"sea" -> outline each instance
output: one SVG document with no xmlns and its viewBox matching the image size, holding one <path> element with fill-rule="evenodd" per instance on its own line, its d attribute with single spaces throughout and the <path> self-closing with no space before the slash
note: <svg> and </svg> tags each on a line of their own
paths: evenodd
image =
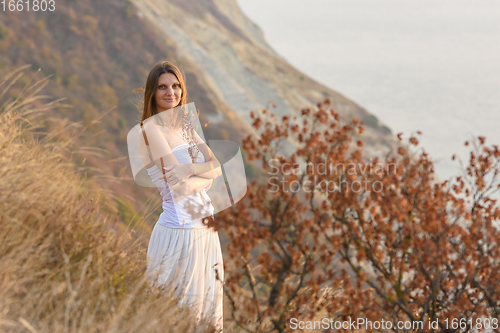
<svg viewBox="0 0 500 333">
<path fill-rule="evenodd" d="M 486 137 L 486 145 L 500 145 L 500 1 L 428 0 L 307 0 L 236 0 L 244 13 L 263 30 L 266 39 L 273 49 L 300 71 L 349 98 L 373 114 L 396 134 L 402 132 L 404 139 L 421 130 L 420 145 L 434 160 L 436 176 L 444 181 L 462 173 L 459 160 L 451 161 L 454 153 L 467 166 L 472 146 L 465 146 L 464 142 L 480 135 Z"/>
</svg>

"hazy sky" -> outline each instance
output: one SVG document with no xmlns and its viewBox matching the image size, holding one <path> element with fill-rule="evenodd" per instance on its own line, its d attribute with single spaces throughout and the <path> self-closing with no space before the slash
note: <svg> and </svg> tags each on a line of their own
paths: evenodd
<svg viewBox="0 0 500 333">
<path fill-rule="evenodd" d="M 274 49 L 298 69 L 356 102 L 376 116 L 396 133 L 403 132 L 407 135 L 420 129 L 423 133 L 422 144 L 435 160 L 438 175 L 447 178 L 456 172 L 457 164 L 450 159 L 454 152 L 466 159 L 467 151 L 463 144 L 470 134 L 486 136 L 489 143 L 500 144 L 500 30 L 500 1 L 426 0 L 348 0 L 237 0 L 244 12 L 262 28 L 268 41 Z"/>
</svg>

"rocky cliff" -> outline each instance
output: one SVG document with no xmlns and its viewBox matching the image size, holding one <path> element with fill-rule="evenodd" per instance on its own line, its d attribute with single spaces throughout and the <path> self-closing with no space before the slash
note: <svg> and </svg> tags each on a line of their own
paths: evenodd
<svg viewBox="0 0 500 333">
<path fill-rule="evenodd" d="M 250 124 L 250 111 L 270 107 L 272 101 L 277 108 L 271 110 L 280 116 L 298 113 L 301 108 L 313 105 L 328 96 L 332 100 L 334 109 L 346 118 L 357 117 L 368 124 L 367 133 L 364 139 L 370 145 L 379 148 L 387 144 L 389 129 L 378 123 L 376 118 L 352 101 L 313 80 L 293 67 L 277 54 L 267 42 L 260 28 L 249 20 L 241 11 L 235 0 L 132 0 L 139 12 L 139 16 L 150 22 L 174 44 L 177 57 L 191 63 L 199 79 L 203 81 L 213 98 L 223 103 L 225 107 L 217 107 L 216 112 L 207 115 L 211 123 L 216 123 L 226 116 L 222 110 L 228 110 L 230 115 L 234 115 L 245 124 Z M 202 104 L 199 108 L 203 110 Z"/>
<path fill-rule="evenodd" d="M 143 199 L 157 194 L 135 184 L 131 174 L 126 143 L 127 132 L 138 122 L 141 94 L 133 92 L 143 88 L 148 71 L 158 61 L 172 59 L 181 65 L 186 77 L 190 99 L 201 111 L 200 121 L 204 124 L 211 122 L 204 130 L 206 138 L 239 141 L 252 131 L 249 120 L 250 111 L 268 108 L 280 115 L 298 113 L 302 107 L 311 106 L 329 96 L 336 110 L 348 121 L 351 116 L 366 121 L 367 127 L 361 138 L 365 141 L 365 147 L 374 151 L 384 150 L 393 139 L 388 128 L 379 123 L 377 119 L 352 101 L 313 80 L 290 65 L 274 51 L 266 41 L 263 32 L 243 14 L 234 0 L 80 0 L 58 2 L 55 12 L 0 12 L 0 77 L 26 64 L 31 64 L 31 73 L 26 73 L 0 100 L 0 107 L 10 99 L 15 99 L 23 90 L 23 85 L 46 76 L 51 80 L 42 93 L 55 99 L 65 98 L 66 107 L 54 109 L 45 119 L 43 131 L 50 132 L 55 126 L 49 119 L 67 119 L 79 122 L 86 129 L 79 137 L 72 137 L 78 150 L 72 151 L 73 160 L 80 165 L 84 163 L 89 178 L 95 177 L 97 185 L 111 190 L 113 202 L 109 203 L 113 211 L 120 213 L 123 221 L 140 221 L 146 213 L 139 212 Z"/>
</svg>

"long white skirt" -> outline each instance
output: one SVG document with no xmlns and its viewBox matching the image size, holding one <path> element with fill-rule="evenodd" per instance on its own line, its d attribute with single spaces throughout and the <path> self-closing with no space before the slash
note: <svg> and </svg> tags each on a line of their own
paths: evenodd
<svg viewBox="0 0 500 333">
<path fill-rule="evenodd" d="M 147 271 L 152 285 L 167 288 L 181 304 L 189 306 L 195 313 L 198 320 L 202 317 L 209 319 L 213 324 L 217 331 L 222 331 L 223 325 L 223 288 L 224 274 L 222 253 L 218 233 L 211 228 L 185 229 L 179 229 L 169 228 L 156 223 L 152 232 L 147 252 L 148 262 Z"/>
</svg>

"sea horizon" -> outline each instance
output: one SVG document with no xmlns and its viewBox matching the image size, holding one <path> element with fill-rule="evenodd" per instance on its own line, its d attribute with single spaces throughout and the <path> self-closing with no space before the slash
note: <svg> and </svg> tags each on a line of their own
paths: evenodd
<svg viewBox="0 0 500 333">
<path fill-rule="evenodd" d="M 427 0 L 416 2 L 401 2 L 396 0 L 366 1 L 328 1 L 312 0 L 308 2 L 275 0 L 237 0 L 244 13 L 262 29 L 269 44 L 285 59 L 302 72 L 349 98 L 374 115 L 396 134 L 403 132 L 406 138 L 418 131 L 423 133 L 419 138 L 422 147 L 428 152 L 435 163 L 436 174 L 442 181 L 459 174 L 459 163 L 450 159 L 455 153 L 467 164 L 470 148 L 463 145 L 465 141 L 479 135 L 486 136 L 486 144 L 500 144 L 500 132 L 496 129 L 500 121 L 500 62 L 495 59 L 500 59 L 500 2 L 486 1 L 442 1 L 438 3 Z"/>
</svg>

